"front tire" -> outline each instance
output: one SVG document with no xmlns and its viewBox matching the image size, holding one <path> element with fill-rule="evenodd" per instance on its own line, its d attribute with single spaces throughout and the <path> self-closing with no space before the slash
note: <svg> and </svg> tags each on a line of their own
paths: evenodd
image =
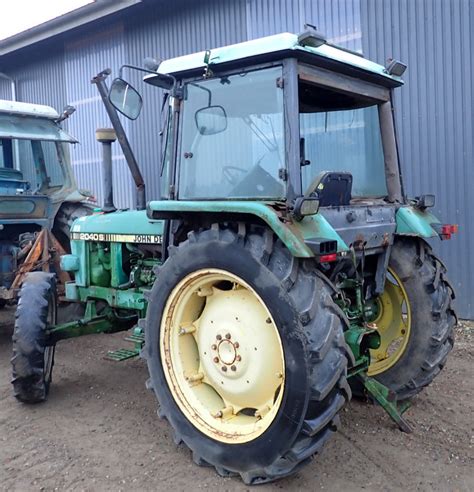
<svg viewBox="0 0 474 492">
<path fill-rule="evenodd" d="M 343 334 L 345 317 L 332 300 L 332 286 L 315 270 L 315 263 L 294 258 L 269 230 L 253 228 L 247 233 L 242 223 L 236 231 L 215 225 L 212 229 L 190 233 L 187 241 L 170 250 L 170 257 L 161 268 L 150 295 L 145 324 L 145 353 L 151 378 L 150 383 L 160 403 L 160 414 L 170 422 L 177 442 L 184 442 L 192 451 L 195 463 L 213 465 L 220 475 L 239 474 L 246 484 L 264 483 L 292 474 L 317 453 L 339 425 L 338 413 L 351 395 L 346 376 L 349 353 Z M 280 383 L 265 412 L 254 405 L 255 396 L 273 389 L 275 368 L 280 372 Z M 250 363 L 245 367 L 231 366 L 240 355 Z M 259 334 L 274 329 L 269 338 L 259 344 Z M 234 405 L 223 408 L 223 418 L 216 416 L 226 401 L 232 401 Z M 229 350 L 230 342 L 237 338 L 238 333 L 238 351 Z M 217 342 L 199 345 L 200 336 Z M 222 339 L 227 344 L 223 355 L 219 352 Z M 173 339 L 180 342 L 179 350 L 173 349 Z M 272 367 L 270 371 L 260 365 L 260 361 Z M 251 318 L 245 317 L 249 309 L 253 309 Z M 234 414 L 236 401 L 241 412 Z M 216 373 L 211 366 L 217 358 Z M 229 362 L 226 372 L 220 366 Z M 239 333 L 240 320 L 244 328 Z M 212 374 L 222 375 L 217 380 Z"/>
<path fill-rule="evenodd" d="M 13 336 L 12 380 L 14 395 L 18 400 L 24 403 L 37 403 L 46 400 L 51 380 L 54 361 L 54 345 L 48 345 L 47 329 L 56 323 L 57 308 L 56 289 L 56 283 L 54 274 L 42 272 L 32 272 L 27 274 L 20 290 Z"/>
</svg>

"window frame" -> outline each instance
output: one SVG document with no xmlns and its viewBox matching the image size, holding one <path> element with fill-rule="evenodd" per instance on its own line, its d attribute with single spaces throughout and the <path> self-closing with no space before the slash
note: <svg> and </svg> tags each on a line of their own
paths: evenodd
<svg viewBox="0 0 474 492">
<path fill-rule="evenodd" d="M 368 105 L 376 105 L 378 110 L 384 165 L 384 169 L 387 191 L 387 198 L 389 202 L 405 202 L 406 198 L 404 193 L 395 127 L 393 105 L 393 90 L 377 84 L 372 83 L 362 79 L 352 77 L 343 73 L 331 71 L 320 67 L 313 66 L 299 62 L 297 70 L 298 81 L 302 80 L 309 83 L 343 93 L 356 96 L 367 101 Z M 300 132 L 298 120 L 298 136 L 294 135 L 299 140 Z M 302 182 L 300 171 L 300 190 Z M 299 162 L 295 164 L 299 166 Z"/>
</svg>

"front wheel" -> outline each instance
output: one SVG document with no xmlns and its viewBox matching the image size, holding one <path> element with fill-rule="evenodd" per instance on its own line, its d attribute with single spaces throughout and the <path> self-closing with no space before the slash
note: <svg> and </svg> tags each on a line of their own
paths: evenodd
<svg viewBox="0 0 474 492">
<path fill-rule="evenodd" d="M 153 388 L 160 403 L 160 412 L 173 426 L 177 442 L 183 441 L 190 448 L 197 463 L 212 465 L 222 475 L 239 474 L 247 484 L 264 483 L 291 474 L 318 452 L 338 426 L 338 413 L 350 396 L 346 375 L 348 352 L 343 336 L 344 316 L 331 298 L 332 290 L 327 281 L 319 275 L 312 264 L 293 258 L 269 230 L 252 228 L 247 232 L 242 224 L 237 231 L 217 227 L 188 235 L 189 239 L 171 251 L 170 257 L 158 272 L 158 277 L 150 294 L 145 327 L 146 338 L 145 351 Z"/>
<path fill-rule="evenodd" d="M 432 382 L 445 365 L 447 357 L 453 346 L 456 317 L 452 305 L 454 293 L 446 277 L 446 269 L 433 253 L 428 244 L 422 240 L 407 238 L 398 238 L 392 248 L 384 292 L 377 302 L 378 315 L 375 321 L 381 336 L 381 347 L 371 351 L 372 361 L 368 373 L 395 392 L 399 400 L 411 398 Z"/>
<path fill-rule="evenodd" d="M 57 310 L 56 283 L 54 274 L 42 272 L 30 272 L 25 278 L 20 291 L 13 336 L 12 381 L 15 397 L 20 401 L 26 403 L 37 403 L 45 400 L 49 390 L 54 362 L 54 345 L 48 344 L 47 329 L 56 323 Z"/>
</svg>

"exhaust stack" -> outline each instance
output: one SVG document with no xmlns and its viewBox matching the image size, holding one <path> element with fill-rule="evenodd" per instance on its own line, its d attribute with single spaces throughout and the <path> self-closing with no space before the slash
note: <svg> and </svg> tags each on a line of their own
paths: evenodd
<svg viewBox="0 0 474 492">
<path fill-rule="evenodd" d="M 108 89 L 105 80 L 111 73 L 111 69 L 106 69 L 94 77 L 91 82 L 97 86 L 101 98 L 116 134 L 126 161 L 135 183 L 137 192 L 137 210 L 142 210 L 146 209 L 146 200 L 145 183 L 139 167 L 128 140 L 117 112 L 109 100 L 108 95 Z"/>
<path fill-rule="evenodd" d="M 105 213 L 117 211 L 114 205 L 113 194 L 113 182 L 112 159 L 112 143 L 117 139 L 115 131 L 111 128 L 98 128 L 96 131 L 96 138 L 98 142 L 102 144 L 102 173 L 104 185 L 103 184 L 104 199 L 102 209 Z"/>
</svg>

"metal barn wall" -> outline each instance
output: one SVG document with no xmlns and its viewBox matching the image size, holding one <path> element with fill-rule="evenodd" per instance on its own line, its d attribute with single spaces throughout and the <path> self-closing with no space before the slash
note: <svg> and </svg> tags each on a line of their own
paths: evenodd
<svg viewBox="0 0 474 492">
<path fill-rule="evenodd" d="M 160 59 L 164 59 L 206 49 L 215 46 L 237 43 L 246 39 L 245 2 L 219 2 L 206 0 L 199 2 L 199 9 L 195 8 L 196 3 L 182 2 L 180 8 L 169 2 L 149 10 L 146 15 L 136 14 L 125 27 L 126 46 L 128 50 L 126 59 L 129 63 L 142 65 L 145 57 L 150 56 Z M 139 119 L 130 125 L 130 137 L 145 178 L 148 198 L 158 196 L 158 178 L 160 147 L 160 116 L 162 100 L 162 91 L 143 83 L 139 73 L 130 71 L 125 75 L 141 92 L 146 103 Z"/>
<path fill-rule="evenodd" d="M 73 153 L 74 166 L 80 186 L 91 189 L 101 198 L 100 146 L 94 140 L 94 130 L 109 123 L 89 78 L 100 70 L 109 66 L 115 75 L 123 62 L 141 64 L 144 57 L 165 58 L 285 31 L 299 32 L 306 21 L 316 25 L 332 42 L 360 52 L 382 64 L 390 55 L 408 62 L 405 87 L 396 91 L 397 117 L 403 173 L 408 193 L 413 196 L 422 192 L 434 192 L 437 196 L 436 212 L 443 220 L 461 224 L 460 236 L 445 244 L 435 243 L 447 265 L 458 294 L 458 310 L 463 317 L 474 318 L 474 264 L 469 250 L 474 244 L 474 214 L 469 197 L 469 185 L 474 182 L 473 152 L 474 132 L 472 120 L 473 90 L 474 3 L 470 0 L 205 0 L 199 2 L 176 0 L 172 2 L 146 2 L 142 9 L 131 9 L 109 22 L 103 22 L 67 35 L 65 41 L 47 43 L 46 48 L 25 50 L 6 65 L 0 61 L 0 70 L 18 79 L 18 96 L 20 100 L 49 104 L 59 109 L 66 103 L 76 104 L 78 110 L 66 125 L 82 142 Z M 140 89 L 146 102 L 140 119 L 134 122 L 124 121 L 147 183 L 149 198 L 157 195 L 161 92 L 142 83 L 139 75 L 129 72 L 125 75 Z M 116 199 L 119 206 L 133 206 L 134 192 L 130 177 L 118 147 L 114 144 Z M 10 98 L 10 85 L 0 78 L 0 98 Z"/>
<path fill-rule="evenodd" d="M 461 232 L 453 239 L 445 242 L 433 241 L 432 245 L 445 262 L 457 294 L 457 305 L 460 316 L 474 319 L 474 259 L 471 253 L 474 246 L 474 203 L 471 190 L 474 183 L 474 124 L 473 120 L 474 100 L 474 2 L 470 0 L 406 0 L 390 1 L 366 0 L 361 3 L 361 15 L 364 55 L 383 64 L 389 54 L 408 63 L 408 69 L 404 76 L 405 86 L 395 92 L 396 116 L 404 181 L 408 196 L 415 196 L 421 193 L 434 193 L 436 197 L 435 214 L 446 222 L 459 224 Z"/>
<path fill-rule="evenodd" d="M 97 89 L 91 82 L 91 78 L 105 68 L 113 68 L 115 75 L 118 68 L 126 58 L 123 27 L 120 22 L 104 30 L 94 33 L 89 36 L 66 42 L 64 47 L 67 102 L 76 107 L 77 111 L 69 120 L 69 130 L 80 142 L 71 153 L 75 174 L 81 187 L 91 190 L 101 203 L 102 199 L 102 170 L 101 145 L 95 139 L 95 132 L 97 128 L 110 127 L 110 123 Z M 119 147 L 116 142 L 112 148 L 112 158 L 114 166 L 114 177 L 113 182 L 115 197 L 115 202 L 118 207 L 133 207 L 135 203 L 133 189 L 127 165 Z M 121 118 L 125 129 L 129 130 L 129 122 L 126 118 Z"/>
</svg>

